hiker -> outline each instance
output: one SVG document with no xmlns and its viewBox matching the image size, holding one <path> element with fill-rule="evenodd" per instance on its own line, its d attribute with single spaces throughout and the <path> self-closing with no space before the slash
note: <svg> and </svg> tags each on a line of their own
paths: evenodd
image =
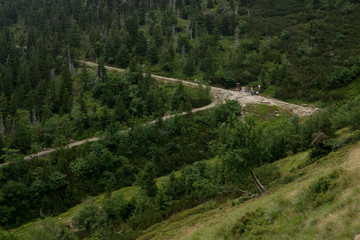
<svg viewBox="0 0 360 240">
<path fill-rule="evenodd" d="M 254 90 L 252 86 L 251 88 L 251 94 L 253 97 L 254 94 Z"/>
</svg>

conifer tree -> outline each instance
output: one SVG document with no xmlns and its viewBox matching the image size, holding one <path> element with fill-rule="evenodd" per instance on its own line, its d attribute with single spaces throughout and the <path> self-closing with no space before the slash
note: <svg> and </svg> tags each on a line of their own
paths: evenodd
<svg viewBox="0 0 360 240">
<path fill-rule="evenodd" d="M 148 162 L 143 169 L 144 170 L 141 170 L 137 177 L 137 182 L 141 189 L 145 191 L 146 195 L 150 197 L 155 197 L 157 193 L 157 188 L 155 180 L 156 173 L 155 171 L 155 167 L 153 163 Z"/>
<path fill-rule="evenodd" d="M 63 64 L 63 66 L 61 76 L 61 83 L 59 95 L 60 97 L 60 105 L 61 103 L 60 109 L 60 113 L 64 114 L 65 113 L 69 113 L 71 109 L 72 103 L 72 97 L 71 99 L 72 93 L 72 79 L 71 74 L 66 64 Z"/>
</svg>

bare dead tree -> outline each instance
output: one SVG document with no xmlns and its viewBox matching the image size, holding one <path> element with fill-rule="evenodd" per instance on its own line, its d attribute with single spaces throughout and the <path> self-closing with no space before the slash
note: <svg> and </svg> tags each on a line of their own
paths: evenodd
<svg viewBox="0 0 360 240">
<path fill-rule="evenodd" d="M 236 192 L 241 192 L 239 193 L 247 195 L 251 198 L 252 198 L 260 196 L 260 194 L 252 193 L 248 191 L 243 190 L 234 185 L 230 185 L 232 186 L 227 186 L 221 187 L 219 192 L 217 193 L 220 194 L 230 194 Z"/>
<path fill-rule="evenodd" d="M 199 38 L 198 37 L 198 24 L 196 21 L 195 28 L 195 39 Z"/>
<path fill-rule="evenodd" d="M 320 143 L 326 140 L 327 138 L 327 137 L 324 132 L 319 132 L 321 133 L 317 133 L 316 132 L 315 137 L 312 142 L 311 141 L 310 147 L 313 147 L 315 144 Z"/>
<path fill-rule="evenodd" d="M 72 75 L 73 77 L 74 75 L 74 66 L 71 60 L 70 50 L 68 48 L 68 67 Z"/>
<path fill-rule="evenodd" d="M 238 15 L 239 4 L 237 1 L 235 4 L 235 15 Z"/>
<path fill-rule="evenodd" d="M 172 33 L 173 37 L 172 35 L 174 43 L 174 48 L 176 49 L 178 45 L 177 40 L 177 38 L 175 26 L 173 23 L 172 28 Z"/>
<path fill-rule="evenodd" d="M 185 46 L 184 45 L 182 46 L 181 55 L 182 60 L 184 63 L 186 59 L 185 58 Z"/>
<path fill-rule="evenodd" d="M 2 139 L 3 142 L 5 139 L 5 134 L 6 130 L 4 125 L 3 116 L 1 104 L 0 102 L 0 135 Z"/>
<path fill-rule="evenodd" d="M 237 25 L 235 30 L 235 34 L 234 39 L 235 37 L 235 47 L 236 49 L 239 45 L 239 26 Z"/>
<path fill-rule="evenodd" d="M 169 4 L 168 11 L 170 12 L 172 8 L 173 1 L 171 0 L 169 0 Z"/>
<path fill-rule="evenodd" d="M 265 193 L 269 191 L 261 184 L 261 183 L 256 176 L 252 170 L 250 170 L 251 175 L 258 189 L 259 189 L 261 193 Z"/>
<path fill-rule="evenodd" d="M 37 124 L 38 123 L 38 119 L 36 115 L 36 108 L 34 104 L 32 111 L 32 122 L 33 124 Z"/>
</svg>

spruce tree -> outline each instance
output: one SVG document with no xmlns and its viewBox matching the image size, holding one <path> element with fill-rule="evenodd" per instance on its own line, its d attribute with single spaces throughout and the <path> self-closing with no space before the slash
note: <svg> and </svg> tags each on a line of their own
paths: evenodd
<svg viewBox="0 0 360 240">
<path fill-rule="evenodd" d="M 72 103 L 72 97 L 71 99 L 72 93 L 72 79 L 71 74 L 66 64 L 63 64 L 63 66 L 61 76 L 61 85 L 59 94 L 60 98 L 60 113 L 64 114 L 65 113 L 69 113 L 71 109 Z"/>
<path fill-rule="evenodd" d="M 158 191 L 155 180 L 156 173 L 155 172 L 155 167 L 153 163 L 148 162 L 145 166 L 143 170 L 141 170 L 137 177 L 137 182 L 141 189 L 145 191 L 146 195 L 150 197 L 155 197 Z"/>
</svg>

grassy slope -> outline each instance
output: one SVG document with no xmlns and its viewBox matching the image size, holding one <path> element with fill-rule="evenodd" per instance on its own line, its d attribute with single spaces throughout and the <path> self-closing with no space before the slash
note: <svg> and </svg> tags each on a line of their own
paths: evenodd
<svg viewBox="0 0 360 240">
<path fill-rule="evenodd" d="M 64 226 L 68 227 L 70 222 L 84 205 L 85 200 L 84 202 L 77 205 L 65 212 L 59 215 L 54 217 L 50 217 L 43 219 L 39 219 L 28 223 L 23 225 L 18 228 L 11 230 L 15 235 L 21 239 L 31 239 L 31 233 L 38 228 L 48 224 L 49 223 L 55 223 L 56 226 Z M 130 187 L 123 188 L 116 191 L 112 192 L 112 195 L 122 195 L 126 199 L 131 199 L 136 193 L 139 188 L 138 186 L 132 186 Z M 105 193 L 94 197 L 96 203 L 101 206 L 101 205 L 105 198 Z M 168 180 L 168 176 L 164 176 L 157 179 L 157 183 L 158 187 L 162 187 L 163 183 Z M 216 157 L 209 160 L 205 160 L 206 163 L 210 165 L 215 164 L 218 160 Z M 175 174 L 176 177 L 180 176 L 181 171 L 176 171 Z"/>
<path fill-rule="evenodd" d="M 153 226 L 145 231 L 141 239 L 239 239 L 233 235 L 234 226 L 239 223 L 239 219 L 247 213 L 255 211 L 261 207 L 265 213 L 263 218 L 255 218 L 254 225 L 249 225 L 240 239 L 354 239 L 355 234 L 360 234 L 360 206 L 358 202 L 360 195 L 360 178 L 359 174 L 360 164 L 360 143 L 345 147 L 336 152 L 331 153 L 327 156 L 308 166 L 304 165 L 309 157 L 307 152 L 298 154 L 273 163 L 280 167 L 283 176 L 302 176 L 291 183 L 278 185 L 272 189 L 270 194 L 239 204 L 234 204 L 231 200 L 217 207 L 213 202 L 209 202 L 192 209 L 182 212 L 173 216 L 168 220 Z M 337 187 L 333 190 L 329 191 L 325 195 L 335 194 L 335 199 L 317 207 L 306 207 L 299 208 L 297 201 L 302 192 L 307 190 L 310 184 L 334 171 L 340 171 L 340 175 L 336 182 Z"/>
</svg>

